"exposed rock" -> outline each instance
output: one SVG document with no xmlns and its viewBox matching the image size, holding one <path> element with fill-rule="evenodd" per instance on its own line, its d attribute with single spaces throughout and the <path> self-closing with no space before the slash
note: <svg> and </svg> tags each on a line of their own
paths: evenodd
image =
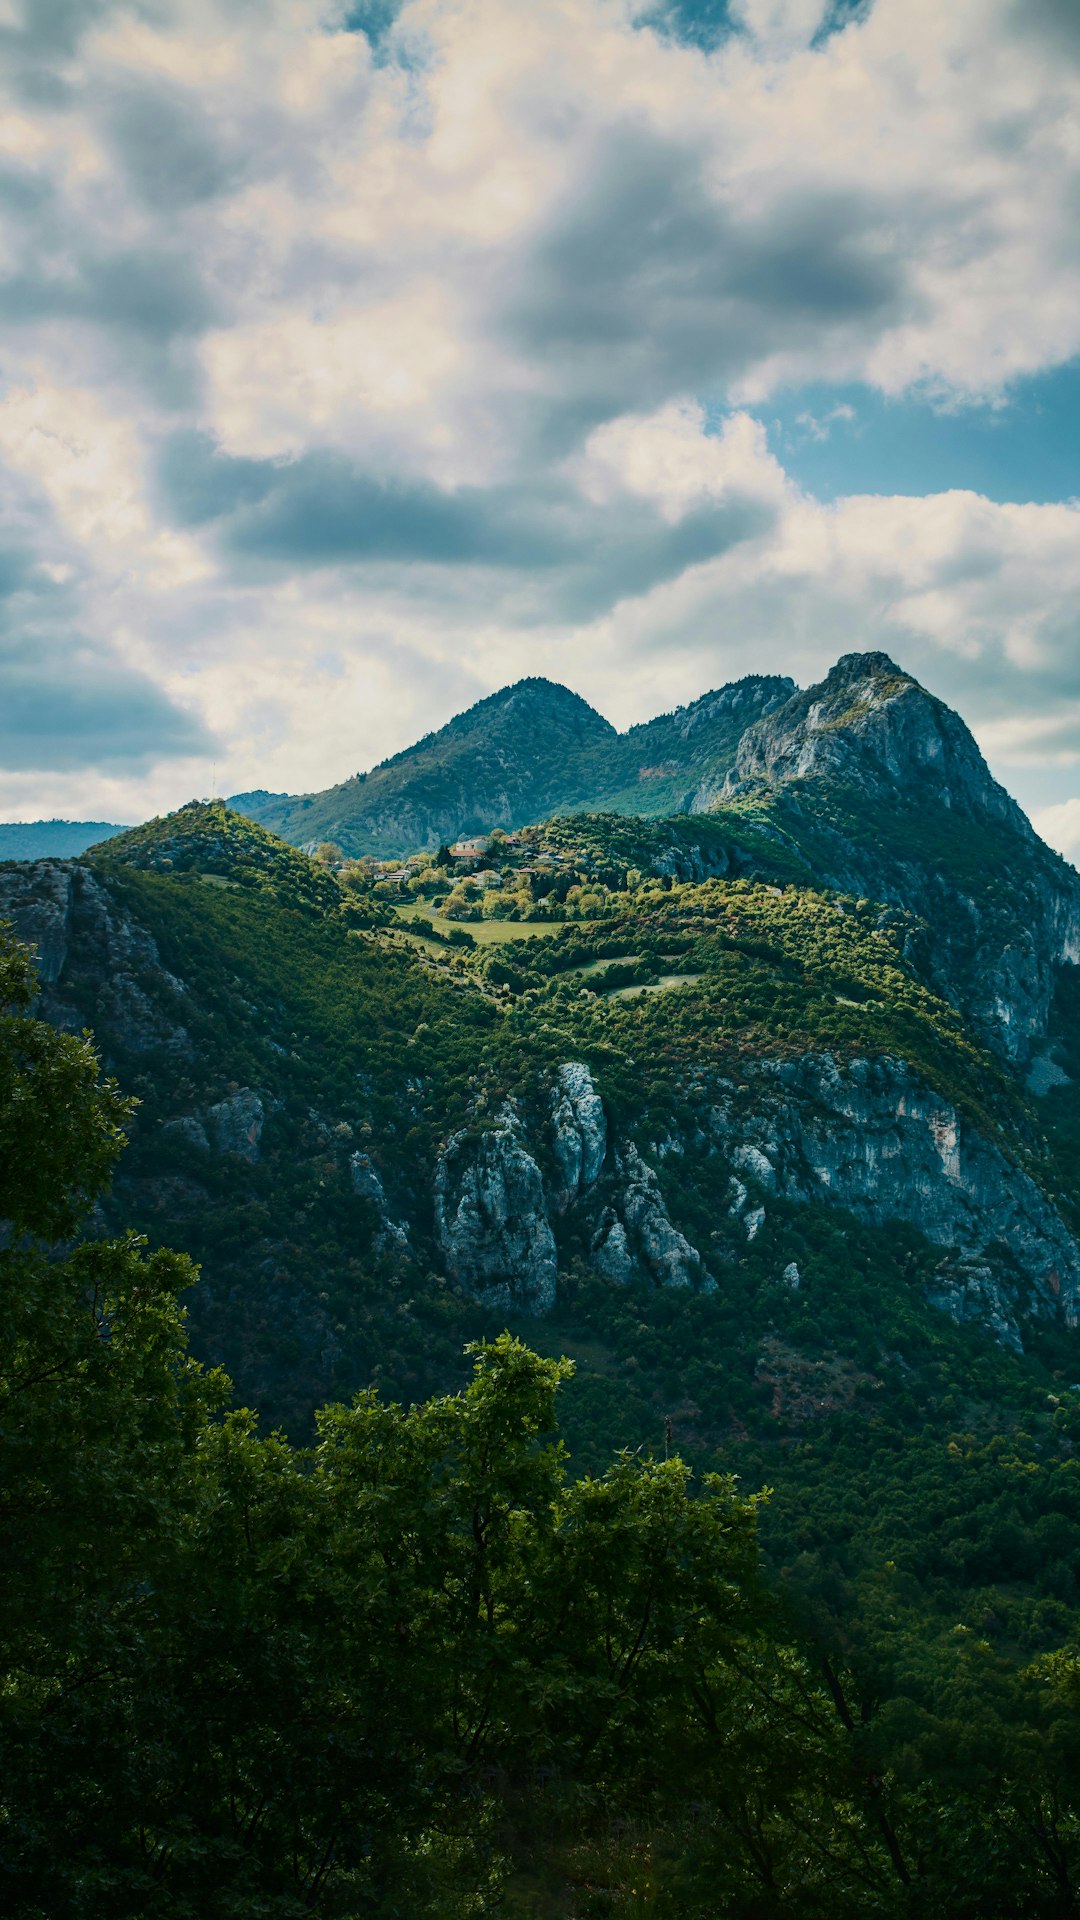
<svg viewBox="0 0 1080 1920">
<path fill-rule="evenodd" d="M 658 1284 L 669 1287 L 688 1287 L 695 1284 L 701 1275 L 701 1255 L 671 1223 L 655 1172 L 631 1143 L 615 1158 L 619 1186 L 614 1205 L 602 1214 L 590 1251 L 595 1270 L 622 1285 L 630 1279 L 637 1264 Z"/>
<path fill-rule="evenodd" d="M 929 693 L 882 652 L 843 655 L 822 682 L 795 695 L 744 732 L 727 785 L 729 794 L 763 779 L 774 784 L 827 776 L 832 780 L 885 800 L 923 774 L 929 777 L 940 806 L 976 817 L 1004 820 L 1033 838 L 1032 829 L 1015 801 L 993 779 L 971 733 L 959 715 Z"/>
<path fill-rule="evenodd" d="M 748 1242 L 754 1240 L 766 1220 L 766 1211 L 764 1207 L 759 1206 L 748 1211 L 743 1217 Z"/>
<path fill-rule="evenodd" d="M 36 948 L 42 991 L 40 1011 L 45 1018 L 68 1031 L 80 1031 L 85 1018 L 55 991 L 59 982 L 77 974 L 79 987 L 92 998 L 92 1023 L 106 1054 L 112 1042 L 136 1054 L 163 1048 L 188 1056 L 191 1050 L 190 1035 L 172 1016 L 172 1003 L 187 987 L 162 966 L 155 940 L 108 893 L 89 868 L 74 862 L 44 861 L 0 869 L 0 919 L 10 919 L 18 937 Z"/>
<path fill-rule="evenodd" d="M 391 1219 L 387 1198 L 381 1177 L 370 1156 L 360 1150 L 350 1156 L 349 1164 L 351 1184 L 355 1193 L 376 1207 L 380 1223 L 375 1245 L 380 1251 L 391 1243 L 402 1250 L 408 1246 L 408 1232 L 403 1224 Z"/>
<path fill-rule="evenodd" d="M 1000 1248 L 1016 1268 L 1019 1298 L 1012 1309 L 1045 1316 L 1061 1312 L 1070 1325 L 1080 1317 L 1080 1249 L 1037 1183 L 899 1059 L 855 1060 L 841 1068 L 830 1054 L 760 1064 L 756 1086 L 718 1100 L 710 1112 L 713 1134 L 732 1155 L 753 1146 L 774 1168 L 776 1193 L 793 1202 L 831 1200 L 877 1223 L 903 1218 L 941 1246 L 969 1250 Z"/>
<path fill-rule="evenodd" d="M 588 1067 L 582 1062 L 568 1062 L 559 1068 L 553 1093 L 552 1148 L 560 1175 L 553 1199 L 560 1214 L 595 1184 L 603 1165 L 607 1148 L 607 1126 L 602 1102 L 596 1090 Z"/>
<path fill-rule="evenodd" d="M 209 1141 L 206 1129 L 201 1120 L 195 1115 L 176 1116 L 162 1124 L 162 1132 L 174 1138 L 181 1140 L 200 1151 L 209 1153 Z"/>
<path fill-rule="evenodd" d="M 0 920 L 10 921 L 18 939 L 35 948 L 38 975 L 42 987 L 53 986 L 59 980 L 67 955 L 72 899 L 72 864 L 54 859 L 8 866 L 0 871 Z"/>
<path fill-rule="evenodd" d="M 801 1285 L 801 1277 L 800 1270 L 796 1262 L 792 1261 L 783 1270 L 781 1277 L 783 1284 L 793 1291 L 799 1290 Z"/>
<path fill-rule="evenodd" d="M 822 682 L 774 709 L 743 734 L 724 798 L 771 786 L 798 838 L 800 825 L 812 834 L 816 882 L 917 915 L 934 930 L 933 942 L 908 940 L 933 987 L 966 1011 L 987 1041 L 1010 1060 L 1024 1060 L 1045 1034 L 1059 968 L 1080 961 L 1080 874 L 1041 841 L 1015 801 L 992 777 L 964 720 L 879 652 L 844 656 Z M 851 815 L 870 807 L 906 810 L 913 829 L 890 845 L 842 826 L 845 797 Z M 973 825 L 985 837 L 977 860 L 989 860 L 1010 883 L 1005 891 L 982 891 L 978 900 L 964 893 L 957 874 L 970 859 L 965 840 Z M 955 870 L 931 850 L 947 820 L 959 854 Z"/>
<path fill-rule="evenodd" d="M 627 1285 L 634 1276 L 634 1262 L 624 1225 L 612 1208 L 606 1208 L 601 1215 L 591 1245 L 590 1253 L 593 1267 L 601 1276 L 618 1285 Z"/>
<path fill-rule="evenodd" d="M 959 1324 L 976 1323 L 988 1329 L 1000 1343 L 1019 1353 L 1023 1351 L 1015 1302 L 1001 1276 L 995 1274 L 991 1266 L 976 1259 L 962 1257 L 956 1262 L 942 1262 L 933 1285 L 927 1289 L 927 1299 Z"/>
<path fill-rule="evenodd" d="M 217 1153 L 238 1157 L 250 1163 L 256 1163 L 260 1156 L 260 1142 L 265 1120 L 264 1102 L 253 1089 L 243 1088 L 208 1108 L 206 1115 L 208 1134 Z"/>
<path fill-rule="evenodd" d="M 732 1155 L 733 1163 L 770 1191 L 776 1187 L 776 1171 L 768 1157 L 757 1147 L 749 1143 L 744 1143 L 737 1147 Z"/>
<path fill-rule="evenodd" d="M 439 1158 L 435 1186 L 435 1224 L 437 1241 L 449 1274 L 485 1304 L 543 1314 L 554 1304 L 556 1289 L 556 1247 L 545 1209 L 543 1185 L 539 1167 L 526 1148 L 518 1122 L 505 1110 L 496 1129 L 480 1132 L 461 1131 L 452 1138 Z"/>
</svg>

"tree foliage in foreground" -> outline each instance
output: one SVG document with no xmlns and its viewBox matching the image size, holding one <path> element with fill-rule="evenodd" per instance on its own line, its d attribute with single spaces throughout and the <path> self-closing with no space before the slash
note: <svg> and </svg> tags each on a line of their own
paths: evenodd
<svg viewBox="0 0 1080 1920">
<path fill-rule="evenodd" d="M 904 1775 L 883 1748 L 872 1670 L 787 1627 L 758 1581 L 754 1502 L 721 1475 L 696 1483 L 682 1462 L 621 1454 L 599 1477 L 573 1478 L 556 1431 L 556 1396 L 569 1364 L 539 1357 L 507 1335 L 473 1348 L 473 1380 L 462 1392 L 403 1409 L 369 1392 L 321 1414 L 315 1445 L 299 1450 L 228 1405 L 227 1382 L 188 1359 L 178 1295 L 195 1277 L 184 1256 L 71 1233 L 120 1147 L 125 1105 L 84 1042 L 33 1021 L 26 961 L 6 950 L 0 986 L 0 1216 L 11 1223 L 0 1259 L 0 1438 L 4 1577 L 0 1592 L 0 1898 L 19 1920 L 283 1919 L 310 1914 L 404 1920 L 524 1914 L 677 1916 L 1066 1915 L 1076 1911 L 1077 1654 L 1065 1648 L 1010 1688 L 974 1646 L 956 1668 L 956 1747 Z M 919 1728 L 890 1733 L 914 1751 Z M 980 1720 L 997 1738 L 969 1739 Z"/>
</svg>

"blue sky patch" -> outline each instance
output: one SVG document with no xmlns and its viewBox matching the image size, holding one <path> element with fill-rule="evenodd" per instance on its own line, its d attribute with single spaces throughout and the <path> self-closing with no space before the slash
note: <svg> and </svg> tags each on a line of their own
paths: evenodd
<svg viewBox="0 0 1080 1920">
<path fill-rule="evenodd" d="M 1080 496 L 1080 358 L 1063 366 L 1015 385 L 1000 404 L 963 404 L 947 408 L 908 396 L 893 401 L 868 386 L 811 386 L 780 394 L 753 411 L 767 429 L 771 449 L 792 477 L 823 501 L 857 493 L 920 495 L 965 488 L 998 502 L 1047 502 Z"/>
</svg>

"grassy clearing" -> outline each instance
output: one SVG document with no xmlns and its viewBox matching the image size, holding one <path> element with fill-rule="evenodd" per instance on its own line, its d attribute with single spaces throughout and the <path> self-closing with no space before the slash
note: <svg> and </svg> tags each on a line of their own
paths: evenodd
<svg viewBox="0 0 1080 1920">
<path fill-rule="evenodd" d="M 561 930 L 559 923 L 514 921 L 503 919 L 493 919 L 462 923 L 451 921 L 435 911 L 426 903 L 417 903 L 395 907 L 397 919 L 406 924 L 416 937 L 423 938 L 417 923 L 426 922 L 438 928 L 445 936 L 461 924 L 479 947 L 538 937 L 551 937 Z"/>
<path fill-rule="evenodd" d="M 673 973 L 660 976 L 656 981 L 612 989 L 602 996 L 606 999 L 631 999 L 646 994 L 655 994 L 683 986 L 700 982 L 704 976 L 700 973 Z"/>
</svg>

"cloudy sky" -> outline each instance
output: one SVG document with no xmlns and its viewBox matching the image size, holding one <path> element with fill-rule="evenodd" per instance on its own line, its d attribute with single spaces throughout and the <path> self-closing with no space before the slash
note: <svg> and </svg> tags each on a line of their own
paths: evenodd
<svg viewBox="0 0 1080 1920">
<path fill-rule="evenodd" d="M 0 0 L 0 607 L 0 816 L 135 819 L 209 790 L 318 788 L 371 764 L 496 687 L 530 672 L 565 681 L 624 726 L 755 669 L 816 679 L 841 652 L 882 646 L 968 717 L 993 767 L 1058 845 L 1080 854 L 1080 13 L 1077 0 L 237 0 Z"/>
</svg>

